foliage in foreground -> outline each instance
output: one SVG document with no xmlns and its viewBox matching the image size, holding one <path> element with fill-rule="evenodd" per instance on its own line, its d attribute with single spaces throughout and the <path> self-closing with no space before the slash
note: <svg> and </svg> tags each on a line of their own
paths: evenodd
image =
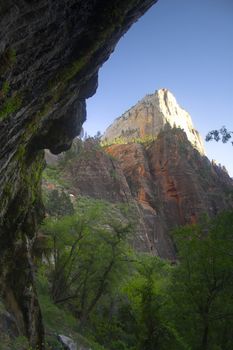
<svg viewBox="0 0 233 350">
<path fill-rule="evenodd" d="M 116 220 L 107 205 L 100 202 L 89 204 L 89 210 L 85 210 L 87 203 L 84 201 L 72 216 L 60 218 L 49 217 L 42 229 L 49 238 L 50 253 L 45 264 L 40 267 L 38 275 L 39 290 L 45 322 L 49 330 L 69 334 L 77 331 L 82 334 L 97 346 L 110 350 L 161 350 L 165 349 L 176 350 L 231 350 L 233 341 L 233 257 L 233 213 L 223 213 L 213 220 L 206 219 L 197 225 L 183 227 L 174 232 L 174 239 L 178 248 L 179 261 L 175 266 L 150 255 L 132 253 L 127 244 L 127 238 L 130 232 L 130 226 Z"/>
<path fill-rule="evenodd" d="M 204 220 L 201 224 L 180 229 L 176 232 L 175 237 L 178 248 L 180 262 L 173 272 L 171 283 L 173 290 L 173 306 L 171 312 L 175 321 L 177 322 L 180 334 L 185 338 L 191 349 L 219 349 L 230 350 L 233 343 L 233 336 L 232 332 L 233 324 L 233 221 L 233 213 L 223 213 L 213 220 Z"/>
</svg>

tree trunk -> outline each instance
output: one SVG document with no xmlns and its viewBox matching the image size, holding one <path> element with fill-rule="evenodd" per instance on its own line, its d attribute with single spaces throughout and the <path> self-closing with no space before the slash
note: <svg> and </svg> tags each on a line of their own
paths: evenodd
<svg viewBox="0 0 233 350">
<path fill-rule="evenodd" d="M 202 340 L 202 345 L 201 349 L 204 350 L 208 350 L 208 343 L 209 329 L 209 325 L 208 318 L 205 322 L 203 333 Z"/>
</svg>

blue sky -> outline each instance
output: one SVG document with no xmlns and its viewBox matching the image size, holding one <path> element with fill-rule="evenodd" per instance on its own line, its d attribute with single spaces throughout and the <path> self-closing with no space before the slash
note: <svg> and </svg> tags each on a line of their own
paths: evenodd
<svg viewBox="0 0 233 350">
<path fill-rule="evenodd" d="M 101 68 L 99 76 L 99 85 L 96 95 L 87 101 L 87 121 L 84 125 L 84 129 L 89 135 L 93 135 L 98 131 L 102 132 L 111 124 L 114 119 L 122 114 L 148 93 L 152 93 L 159 88 L 168 88 L 175 96 L 179 104 L 189 112 L 196 128 L 204 138 L 208 131 L 226 125 L 228 129 L 233 130 L 233 0 L 159 0 L 125 35 L 120 41 L 111 57 Z M 226 166 L 231 176 L 233 176 L 233 148 L 230 143 L 226 144 L 211 142 L 205 144 L 208 157 Z"/>
</svg>

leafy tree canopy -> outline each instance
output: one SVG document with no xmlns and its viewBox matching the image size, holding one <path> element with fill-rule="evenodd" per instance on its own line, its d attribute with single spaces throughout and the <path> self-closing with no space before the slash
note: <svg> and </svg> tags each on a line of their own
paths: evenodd
<svg viewBox="0 0 233 350">
<path fill-rule="evenodd" d="M 224 143 L 228 142 L 231 138 L 233 134 L 233 132 L 228 130 L 227 130 L 225 126 L 224 125 L 221 129 L 217 130 L 213 130 L 208 133 L 205 138 L 207 142 L 213 140 L 217 141 L 218 142 L 220 140 Z M 231 144 L 232 142 L 232 146 L 233 145 L 233 141 L 232 140 Z"/>
</svg>

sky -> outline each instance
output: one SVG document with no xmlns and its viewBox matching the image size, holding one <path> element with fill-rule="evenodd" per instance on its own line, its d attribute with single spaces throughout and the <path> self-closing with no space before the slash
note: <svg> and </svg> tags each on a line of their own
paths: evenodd
<svg viewBox="0 0 233 350">
<path fill-rule="evenodd" d="M 89 135 L 93 136 L 99 131 L 103 132 L 113 121 L 146 95 L 162 88 L 167 88 L 173 93 L 181 107 L 187 110 L 191 116 L 195 127 L 204 139 L 208 131 L 226 126 L 229 130 L 233 130 L 233 0 L 159 0 L 122 38 L 108 61 L 104 64 L 99 73 L 99 86 L 96 94 L 87 101 L 87 120 L 84 125 L 84 130 Z M 233 147 L 229 141 L 227 145 L 214 141 L 205 143 L 207 156 L 226 166 L 229 173 L 233 178 Z"/>
</svg>

